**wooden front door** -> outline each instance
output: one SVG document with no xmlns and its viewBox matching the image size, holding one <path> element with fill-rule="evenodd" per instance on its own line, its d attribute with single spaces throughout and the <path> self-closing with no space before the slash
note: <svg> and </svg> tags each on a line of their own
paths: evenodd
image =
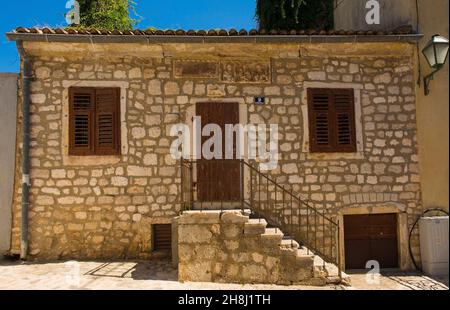
<svg viewBox="0 0 450 310">
<path fill-rule="evenodd" d="M 381 268 L 398 268 L 397 228 L 397 214 L 372 214 L 370 215 L 349 215 L 344 217 L 345 254 L 345 261 L 346 269 L 365 269 L 366 263 L 370 260 L 375 260 L 379 262 Z"/>
<path fill-rule="evenodd" d="M 214 159 L 209 160 L 203 159 L 199 160 L 197 166 L 197 190 L 198 200 L 203 202 L 224 201 L 240 201 L 240 166 L 239 159 L 225 159 L 225 124 L 239 124 L 239 107 L 238 103 L 209 102 L 211 103 L 196 103 L 196 115 L 201 117 L 202 130 L 208 124 L 215 124 L 219 125 L 222 131 L 222 160 Z M 202 137 L 202 146 L 210 137 Z M 236 146 L 235 148 L 236 139 L 233 139 L 233 149 L 235 154 Z"/>
</svg>

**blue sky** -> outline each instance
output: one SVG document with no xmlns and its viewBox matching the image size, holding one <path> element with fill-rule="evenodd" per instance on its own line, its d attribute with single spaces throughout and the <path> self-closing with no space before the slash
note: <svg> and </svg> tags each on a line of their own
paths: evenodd
<svg viewBox="0 0 450 310">
<path fill-rule="evenodd" d="M 136 27 L 143 29 L 151 26 L 163 29 L 169 28 L 194 29 L 225 28 L 248 29 L 257 27 L 254 19 L 255 5 L 256 0 L 134 0 L 138 3 L 137 10 L 142 20 Z M 2 1 L 0 16 L 0 72 L 19 72 L 19 62 L 14 42 L 8 42 L 4 34 L 18 26 L 30 27 L 35 26 L 65 27 L 64 15 L 66 11 L 65 6 L 66 0 L 29 0 L 25 1 L 17 0 L 15 1 Z"/>
</svg>

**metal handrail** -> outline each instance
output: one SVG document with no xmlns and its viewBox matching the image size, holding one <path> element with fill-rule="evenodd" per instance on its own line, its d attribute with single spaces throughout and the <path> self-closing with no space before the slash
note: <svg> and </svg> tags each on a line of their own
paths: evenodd
<svg viewBox="0 0 450 310">
<path fill-rule="evenodd" d="M 284 187 L 254 166 L 244 160 L 240 160 L 240 197 L 238 202 L 243 210 L 248 207 L 258 218 L 264 217 L 269 224 L 279 228 L 302 245 L 307 247 L 307 251 L 320 256 L 324 260 L 337 265 L 341 278 L 340 245 L 340 223 L 325 215 L 324 211 L 317 210 L 310 202 Z M 191 160 L 181 159 L 181 183 L 182 211 L 194 209 L 199 186 L 194 181 L 194 170 L 198 160 Z M 250 178 L 247 193 L 250 196 L 246 199 L 244 190 L 246 167 Z M 222 212 L 224 204 L 231 202 L 222 200 L 218 202 Z M 199 202 L 200 210 L 203 210 L 204 202 Z M 214 160 L 219 164 L 228 160 Z M 281 201 L 282 209 L 276 209 Z M 284 213 L 289 213 L 287 219 Z M 264 191 L 266 196 L 261 197 Z M 281 195 L 281 199 L 277 198 Z"/>
<path fill-rule="evenodd" d="M 338 225 L 336 222 L 322 214 L 320 214 L 318 210 L 317 210 L 302 199 L 294 194 L 293 192 L 287 190 L 282 186 L 275 181 L 271 179 L 267 176 L 254 167 L 249 163 L 243 161 L 245 165 L 262 176 L 264 178 L 265 178 L 278 188 L 285 192 L 285 193 L 290 195 L 295 199 L 296 199 L 302 204 L 306 206 L 325 218 L 336 225 Z"/>
</svg>

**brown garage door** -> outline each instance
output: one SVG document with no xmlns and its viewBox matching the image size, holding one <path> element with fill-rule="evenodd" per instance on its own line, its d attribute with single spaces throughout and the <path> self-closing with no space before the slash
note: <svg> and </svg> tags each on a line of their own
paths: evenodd
<svg viewBox="0 0 450 310">
<path fill-rule="evenodd" d="M 344 217 L 345 254 L 346 269 L 365 269 L 366 262 L 370 260 L 375 260 L 379 262 L 381 268 L 398 268 L 397 228 L 397 218 L 396 214 L 373 214 L 371 215 L 350 215 Z"/>
</svg>

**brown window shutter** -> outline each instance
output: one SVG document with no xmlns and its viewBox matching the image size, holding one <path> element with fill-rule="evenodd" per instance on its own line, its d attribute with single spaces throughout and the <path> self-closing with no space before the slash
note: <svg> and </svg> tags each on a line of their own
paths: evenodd
<svg viewBox="0 0 450 310">
<path fill-rule="evenodd" d="M 171 249 L 171 225 L 169 224 L 154 224 L 153 227 L 153 250 L 158 251 L 162 250 L 163 251 L 170 251 Z"/>
<path fill-rule="evenodd" d="M 116 155 L 120 153 L 120 110 L 119 103 L 120 105 L 119 89 L 112 88 L 104 89 L 96 89 L 96 115 L 95 120 L 96 124 L 95 139 L 95 153 L 98 155 Z"/>
<path fill-rule="evenodd" d="M 331 129 L 332 125 L 329 110 L 330 112 L 331 98 L 330 94 L 328 91 L 320 89 L 308 89 L 309 120 L 310 142 L 311 152 L 327 152 L 332 151 L 332 136 Z"/>
<path fill-rule="evenodd" d="M 311 152 L 356 152 L 356 141 L 354 107 L 354 93 L 353 89 L 324 89 L 314 88 L 308 90 L 308 112 L 309 118 L 310 148 Z"/>
<path fill-rule="evenodd" d="M 333 92 L 334 110 L 335 124 L 336 128 L 335 133 L 336 148 L 340 151 L 356 152 L 356 137 L 355 122 L 354 99 L 354 93 L 353 89 L 334 89 Z"/>
<path fill-rule="evenodd" d="M 69 93 L 69 155 L 88 155 L 94 153 L 94 134 L 95 98 L 95 90 L 91 88 L 70 88 Z"/>
</svg>

